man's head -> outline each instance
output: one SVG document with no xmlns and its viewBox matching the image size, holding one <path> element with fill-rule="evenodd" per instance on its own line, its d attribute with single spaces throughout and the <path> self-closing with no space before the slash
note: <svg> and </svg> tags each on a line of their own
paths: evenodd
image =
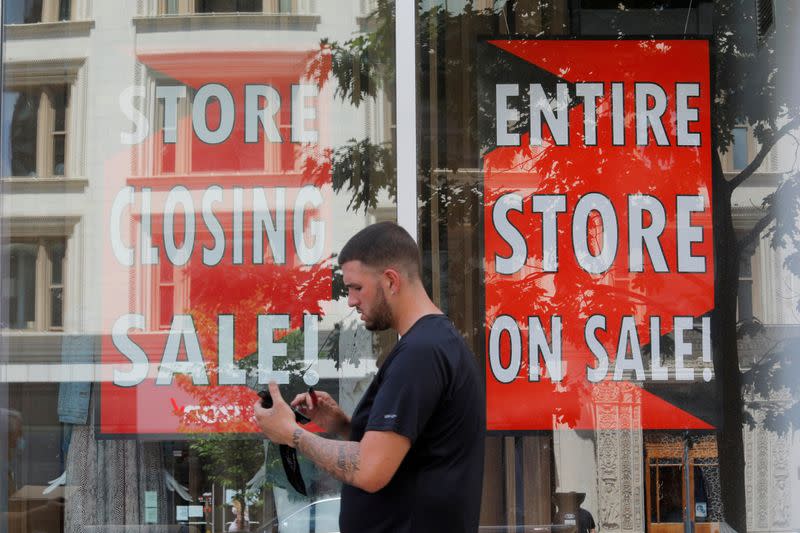
<svg viewBox="0 0 800 533">
<path fill-rule="evenodd" d="M 416 243 L 404 229 L 392 222 L 382 222 L 364 228 L 350 239 L 340 252 L 338 262 L 342 266 L 345 284 L 348 289 L 348 304 L 360 312 L 367 328 L 371 330 L 384 330 L 395 326 L 395 317 L 391 301 L 396 293 L 403 289 L 420 283 L 420 254 Z"/>
<path fill-rule="evenodd" d="M 421 270 L 419 249 L 416 243 L 405 229 L 392 222 L 381 222 L 366 227 L 353 236 L 342 249 L 338 257 L 339 265 L 352 261 L 360 261 L 363 265 L 378 270 L 389 268 L 397 270 L 412 280 L 419 279 Z"/>
</svg>

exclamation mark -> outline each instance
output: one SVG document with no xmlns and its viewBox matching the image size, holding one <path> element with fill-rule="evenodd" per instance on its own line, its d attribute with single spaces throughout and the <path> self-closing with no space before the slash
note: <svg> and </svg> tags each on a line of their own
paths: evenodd
<svg viewBox="0 0 800 533">
<path fill-rule="evenodd" d="M 318 360 L 318 315 L 304 314 L 304 361 L 307 366 L 303 379 L 306 385 L 311 387 L 317 384 L 319 380 L 319 375 L 316 367 Z"/>
<path fill-rule="evenodd" d="M 702 359 L 705 364 L 705 368 L 703 370 L 703 377 L 706 382 L 710 382 L 713 377 L 711 353 L 710 324 L 710 317 L 706 316 L 702 318 Z"/>
</svg>

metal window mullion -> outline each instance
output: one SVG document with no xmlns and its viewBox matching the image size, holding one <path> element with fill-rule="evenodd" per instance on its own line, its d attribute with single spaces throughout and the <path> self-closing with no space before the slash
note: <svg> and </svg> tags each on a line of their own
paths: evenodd
<svg viewBox="0 0 800 533">
<path fill-rule="evenodd" d="M 397 214 L 398 224 L 407 230 L 412 237 L 417 241 L 417 198 L 416 95 L 416 67 L 415 26 L 416 2 L 409 0 L 396 0 L 395 6 L 396 64 L 396 100 Z"/>
</svg>

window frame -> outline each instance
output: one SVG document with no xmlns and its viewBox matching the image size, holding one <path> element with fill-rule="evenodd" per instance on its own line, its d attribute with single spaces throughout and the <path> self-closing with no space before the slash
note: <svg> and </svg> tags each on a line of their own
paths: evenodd
<svg viewBox="0 0 800 533">
<path fill-rule="evenodd" d="M 54 142 L 47 152 L 39 154 L 43 147 L 42 140 L 53 134 L 54 129 L 41 127 L 43 119 L 46 125 L 48 119 L 54 127 L 56 115 L 52 114 L 45 119 L 40 118 L 37 124 L 37 153 L 36 176 L 0 176 L 5 180 L 29 182 L 39 180 L 48 181 L 80 178 L 84 174 L 85 168 L 84 154 L 86 126 L 85 121 L 80 119 L 81 111 L 86 109 L 86 76 L 83 68 L 86 58 L 75 59 L 9 62 L 4 64 L 4 91 L 27 90 L 38 88 L 43 90 L 48 87 L 65 86 L 67 98 L 64 125 L 64 174 L 55 175 L 51 166 L 42 166 L 46 163 L 51 163 L 54 151 Z M 48 171 L 41 172 L 43 168 Z"/>
<path fill-rule="evenodd" d="M 39 99 L 36 121 L 36 147 L 34 175 L 16 175 L 12 173 L 10 177 L 21 178 L 61 178 L 66 177 L 66 170 L 69 166 L 68 158 L 70 137 L 69 132 L 70 102 L 70 86 L 66 84 L 48 84 L 36 86 L 11 86 L 4 88 L 4 94 L 18 91 L 31 93 Z M 63 87 L 66 95 L 64 110 L 65 118 L 63 131 L 56 131 L 56 115 L 59 111 L 55 104 L 56 98 L 55 93 Z M 55 174 L 56 139 L 59 135 L 64 137 L 64 174 Z M 11 169 L 13 169 L 13 162 L 9 161 Z M 9 159 L 13 156 L 8 154 Z"/>
<path fill-rule="evenodd" d="M 32 244 L 36 246 L 34 286 L 34 318 L 32 326 L 23 328 L 13 327 L 9 324 L 8 331 L 23 332 L 57 332 L 64 331 L 66 301 L 65 279 L 68 271 L 67 250 L 68 239 L 66 235 L 61 236 L 15 237 L 9 238 L 9 246 L 16 244 Z M 61 314 L 62 318 L 61 325 L 55 327 L 52 323 L 52 313 L 54 306 L 51 289 L 54 287 L 52 277 L 53 264 L 52 249 L 60 243 L 64 248 L 64 254 L 62 258 L 62 271 L 60 287 L 62 291 Z M 9 272 L 9 283 L 12 281 Z"/>
<path fill-rule="evenodd" d="M 7 325 L 9 316 L 3 315 L 2 319 L 5 323 L 0 329 L 5 333 L 28 335 L 30 334 L 57 333 L 80 330 L 84 319 L 83 297 L 82 293 L 84 264 L 81 259 L 84 242 L 81 216 L 38 217 L 28 216 L 11 216 L 0 219 L 2 230 L 2 243 L 6 245 L 16 242 L 52 241 L 63 240 L 64 252 L 61 275 L 62 299 L 62 326 L 55 328 L 40 327 L 42 322 L 38 317 L 34 328 L 12 328 Z M 7 296 L 10 292 L 10 280 L 7 273 L 0 281 L 0 291 L 6 310 L 9 310 Z M 42 285 L 42 290 L 49 292 L 51 287 L 48 278 L 46 286 Z M 49 324 L 51 309 L 47 309 L 48 314 L 46 319 Z M 10 265 L 6 264 L 3 268 L 6 273 Z M 39 280 L 37 276 L 37 293 L 39 290 Z"/>
</svg>

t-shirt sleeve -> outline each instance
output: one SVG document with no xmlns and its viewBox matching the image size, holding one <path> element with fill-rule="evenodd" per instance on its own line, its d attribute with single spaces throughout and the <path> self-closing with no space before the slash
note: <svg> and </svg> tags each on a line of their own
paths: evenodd
<svg viewBox="0 0 800 533">
<path fill-rule="evenodd" d="M 444 393 L 444 359 L 432 350 L 417 346 L 405 346 L 400 353 L 396 354 L 394 359 L 386 370 L 383 380 L 373 403 L 365 431 L 392 431 L 409 438 L 413 444 L 431 417 Z"/>
</svg>

